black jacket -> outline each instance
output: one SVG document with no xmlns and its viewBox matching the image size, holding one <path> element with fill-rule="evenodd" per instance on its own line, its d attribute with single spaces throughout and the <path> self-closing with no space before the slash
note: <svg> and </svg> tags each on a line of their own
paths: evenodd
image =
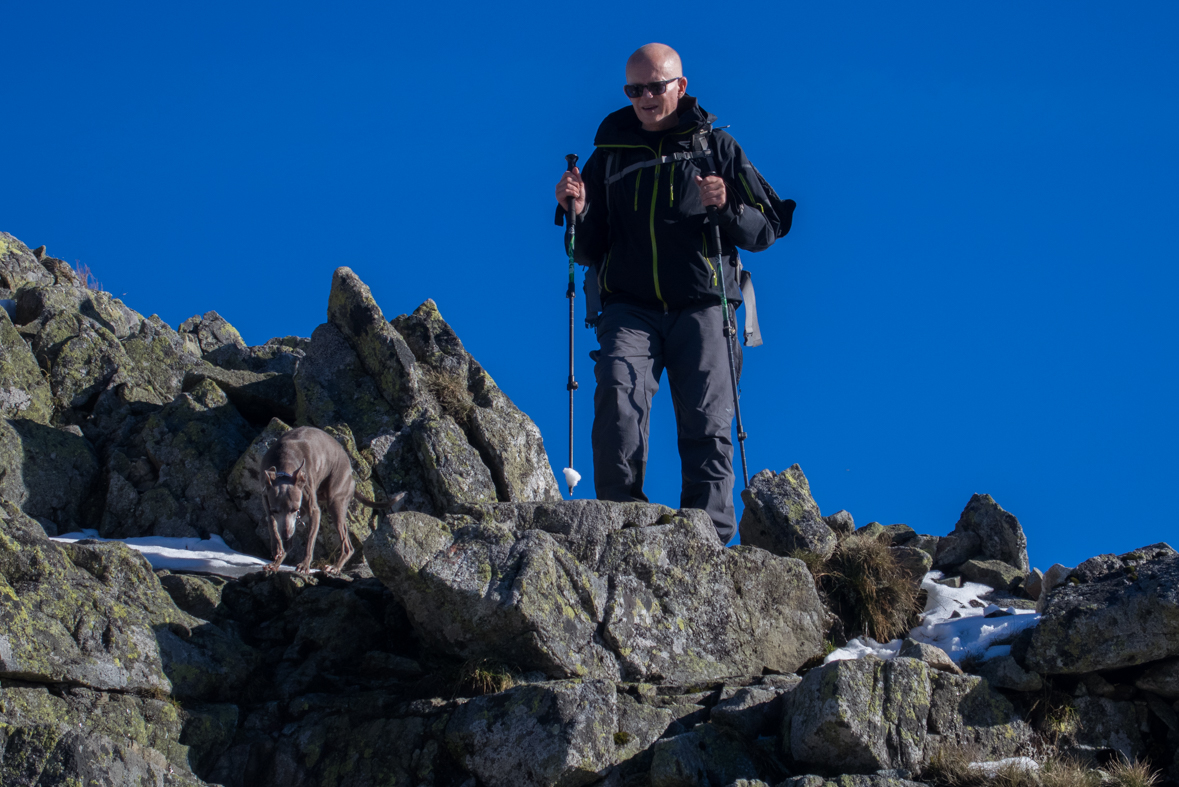
<svg viewBox="0 0 1179 787">
<path fill-rule="evenodd" d="M 675 153 L 692 153 L 694 136 L 709 128 L 716 117 L 700 109 L 695 98 L 685 96 L 679 104 L 679 123 L 652 142 L 641 133 L 641 125 L 631 105 L 608 115 L 595 136 L 595 149 L 581 173 L 586 186 L 586 208 L 576 221 L 575 260 L 596 267 L 603 305 L 618 300 L 664 310 L 719 303 L 721 286 L 715 274 L 711 227 L 693 177 L 712 174 L 707 157 L 679 160 L 635 169 L 610 185 L 607 199 L 606 173 L 608 154 L 615 153 L 611 173 Z M 723 267 L 728 298 L 738 304 L 741 298 L 737 277 L 738 247 L 754 252 L 768 248 L 789 224 L 789 215 L 784 228 L 772 206 L 763 181 L 730 134 L 718 130 L 697 140 L 696 147 L 707 146 L 726 184 L 727 202 L 718 215 L 722 232 Z"/>
</svg>

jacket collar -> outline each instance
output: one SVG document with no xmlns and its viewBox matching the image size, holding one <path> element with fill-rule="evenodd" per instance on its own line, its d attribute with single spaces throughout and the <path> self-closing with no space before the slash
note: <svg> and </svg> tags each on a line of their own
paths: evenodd
<svg viewBox="0 0 1179 787">
<path fill-rule="evenodd" d="M 607 116 L 600 125 L 594 140 L 594 146 L 613 145 L 645 145 L 647 141 L 640 135 L 641 124 L 630 104 Z M 679 121 L 676 127 L 666 130 L 667 134 L 688 132 L 704 124 L 713 124 L 717 117 L 703 110 L 695 97 L 686 95 L 680 99 L 677 111 Z"/>
</svg>

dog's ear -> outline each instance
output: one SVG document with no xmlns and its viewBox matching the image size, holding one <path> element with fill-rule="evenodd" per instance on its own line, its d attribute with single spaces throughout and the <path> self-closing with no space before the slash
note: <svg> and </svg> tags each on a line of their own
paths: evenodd
<svg viewBox="0 0 1179 787">
<path fill-rule="evenodd" d="M 404 503 L 407 492 L 403 491 L 394 495 L 390 498 L 389 513 L 400 511 Z"/>
<path fill-rule="evenodd" d="M 272 466 L 263 472 L 267 480 L 267 485 L 273 485 L 276 479 L 277 475 L 276 466 Z"/>
<path fill-rule="evenodd" d="M 306 460 L 303 460 L 292 475 L 293 483 L 297 486 L 301 486 L 306 479 L 305 473 L 303 471 Z"/>
</svg>

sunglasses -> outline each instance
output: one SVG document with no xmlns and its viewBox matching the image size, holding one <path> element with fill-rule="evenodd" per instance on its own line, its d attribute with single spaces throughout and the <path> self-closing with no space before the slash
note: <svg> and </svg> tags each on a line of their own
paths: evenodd
<svg viewBox="0 0 1179 787">
<path fill-rule="evenodd" d="M 676 77 L 671 79 L 655 82 L 643 84 L 624 84 L 624 93 L 631 98 L 640 98 L 644 93 L 644 91 L 650 91 L 653 96 L 659 96 L 665 93 L 668 87 L 671 83 L 676 82 L 683 77 Z"/>
</svg>

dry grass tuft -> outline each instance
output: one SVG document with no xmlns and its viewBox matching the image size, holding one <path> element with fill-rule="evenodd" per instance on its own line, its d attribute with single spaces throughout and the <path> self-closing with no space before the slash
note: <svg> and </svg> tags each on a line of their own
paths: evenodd
<svg viewBox="0 0 1179 787">
<path fill-rule="evenodd" d="M 471 395 L 463 383 L 452 375 L 424 366 L 424 380 L 428 389 L 433 395 L 445 413 L 450 415 L 460 424 L 465 423 L 474 407 Z"/>
<path fill-rule="evenodd" d="M 1071 758 L 1050 758 L 1043 763 L 1040 773 L 1040 787 L 1101 787 L 1102 781 L 1100 774 L 1087 768 L 1083 763 Z"/>
<path fill-rule="evenodd" d="M 852 535 L 841 541 L 830 558 L 825 560 L 811 552 L 792 555 L 806 562 L 819 587 L 826 596 L 833 610 L 844 623 L 846 635 L 851 638 L 865 634 L 880 642 L 886 642 L 904 635 L 911 628 L 920 609 L 916 586 L 908 572 L 896 560 L 886 543 L 870 535 Z"/>
<path fill-rule="evenodd" d="M 973 747 L 957 744 L 943 744 L 933 755 L 921 774 L 922 779 L 943 787 L 980 787 L 988 781 L 980 772 L 971 770 L 968 766 L 978 758 L 978 751 Z"/>
<path fill-rule="evenodd" d="M 457 694 L 464 696 L 478 696 L 497 693 L 514 687 L 518 682 L 516 672 L 503 663 L 487 659 L 470 659 L 460 667 L 456 682 Z"/>
<path fill-rule="evenodd" d="M 102 291 L 102 284 L 97 280 L 89 266 L 82 263 L 78 260 L 75 261 L 74 271 L 81 286 L 85 289 L 97 291 Z"/>
<path fill-rule="evenodd" d="M 1106 783 L 1114 787 L 1153 787 L 1158 784 L 1160 776 L 1154 772 L 1147 761 L 1120 759 L 1107 768 L 1107 776 Z"/>
</svg>

